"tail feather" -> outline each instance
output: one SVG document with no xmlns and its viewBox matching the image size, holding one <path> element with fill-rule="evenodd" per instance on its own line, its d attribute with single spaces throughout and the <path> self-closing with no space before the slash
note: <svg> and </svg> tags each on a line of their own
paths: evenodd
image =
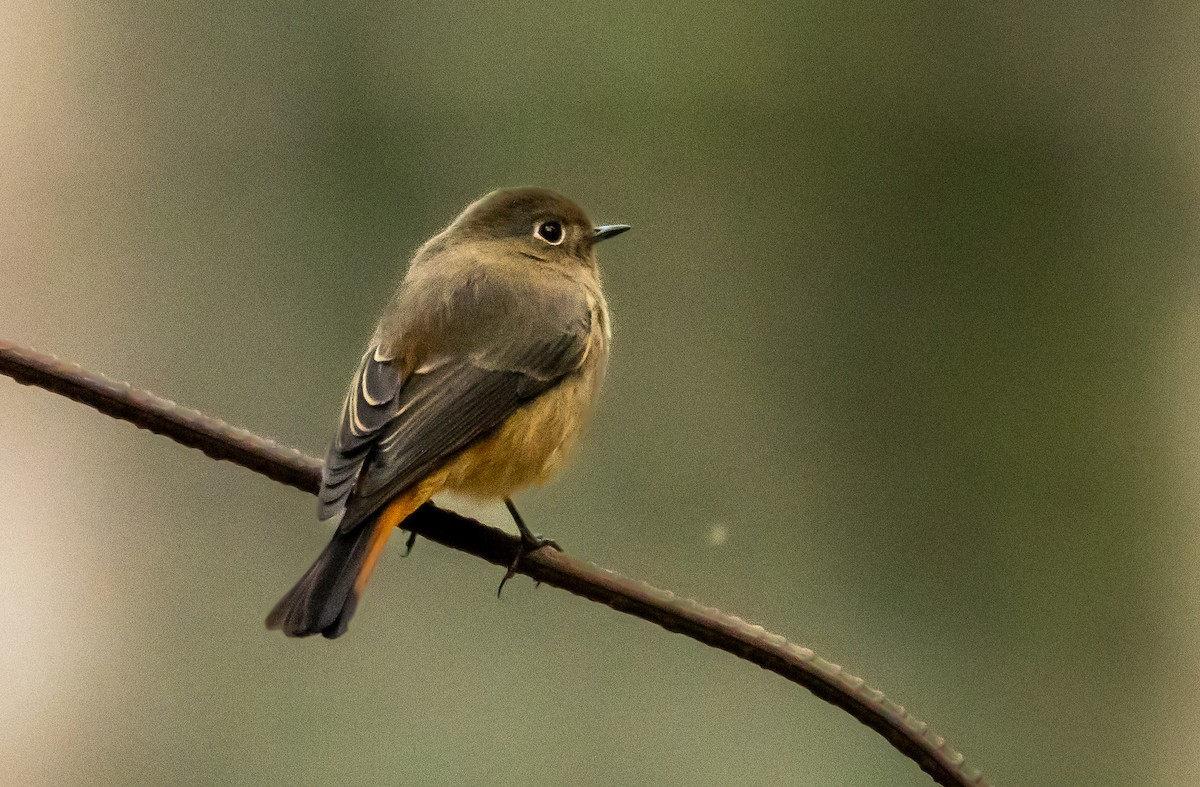
<svg viewBox="0 0 1200 787">
<path fill-rule="evenodd" d="M 288 637 L 304 637 L 319 634 L 331 640 L 345 633 L 382 548 L 398 524 L 427 499 L 427 495 L 417 493 L 402 496 L 372 519 L 347 532 L 338 531 L 313 564 L 290 591 L 275 606 L 266 618 L 267 629 L 281 629 Z"/>
</svg>

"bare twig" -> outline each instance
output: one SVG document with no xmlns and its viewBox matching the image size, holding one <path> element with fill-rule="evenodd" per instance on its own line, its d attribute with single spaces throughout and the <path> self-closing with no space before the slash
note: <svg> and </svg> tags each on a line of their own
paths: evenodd
<svg viewBox="0 0 1200 787">
<path fill-rule="evenodd" d="M 900 706 L 840 667 L 762 627 L 642 582 L 627 578 L 553 550 L 541 550 L 522 558 L 518 570 L 529 577 L 648 621 L 734 655 L 784 677 L 844 711 L 877 732 L 940 784 L 955 787 L 987 787 L 979 771 L 965 766 L 963 756 Z M 227 460 L 306 492 L 316 494 L 320 477 L 320 461 L 206 415 L 36 351 L 0 340 L 0 372 L 22 383 L 52 391 L 201 451 L 213 458 Z M 428 539 L 502 566 L 511 564 L 520 540 L 499 530 L 427 503 L 405 522 L 405 527 Z"/>
</svg>

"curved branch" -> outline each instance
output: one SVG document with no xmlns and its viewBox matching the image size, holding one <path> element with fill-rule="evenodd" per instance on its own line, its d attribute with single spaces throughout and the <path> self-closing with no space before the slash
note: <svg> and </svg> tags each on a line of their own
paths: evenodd
<svg viewBox="0 0 1200 787">
<path fill-rule="evenodd" d="M 603 604 L 727 652 L 786 678 L 853 716 L 880 735 L 942 785 L 950 787 L 987 787 L 979 771 L 965 766 L 963 756 L 880 691 L 804 647 L 739 618 L 552 550 L 541 550 L 522 558 L 518 571 L 536 580 Z M 230 461 L 292 487 L 315 495 L 320 485 L 320 461 L 173 402 L 39 352 L 0 339 L 0 372 L 23 384 L 36 386 L 62 395 L 201 451 L 212 458 Z M 427 539 L 506 567 L 514 559 L 519 540 L 502 531 L 427 503 L 403 524 Z"/>
</svg>

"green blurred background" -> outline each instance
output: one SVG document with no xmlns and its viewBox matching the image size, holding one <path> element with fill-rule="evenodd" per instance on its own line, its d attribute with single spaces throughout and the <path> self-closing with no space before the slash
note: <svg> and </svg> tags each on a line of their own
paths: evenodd
<svg viewBox="0 0 1200 787">
<path fill-rule="evenodd" d="M 609 383 L 582 454 L 553 485 L 518 498 L 527 519 L 578 555 L 748 617 L 815 649 L 902 701 L 1000 785 L 1194 784 L 1200 760 L 1200 274 L 1200 10 L 1192 3 L 957 3 L 499 4 L 92 4 L 0 3 L 0 336 L 35 345 L 318 454 L 374 320 L 410 252 L 474 198 L 499 185 L 541 184 L 575 197 L 597 222 L 629 222 L 636 230 L 601 250 L 615 333 Z M 501 571 L 425 542 L 406 561 L 391 547 L 346 638 L 295 642 L 264 630 L 261 619 L 327 540 L 311 498 L 54 397 L 0 380 L 0 782 L 18 784 L 290 783 L 927 785 L 928 779 L 872 732 L 783 680 L 685 639 L 524 579 L 494 599 Z"/>
</svg>

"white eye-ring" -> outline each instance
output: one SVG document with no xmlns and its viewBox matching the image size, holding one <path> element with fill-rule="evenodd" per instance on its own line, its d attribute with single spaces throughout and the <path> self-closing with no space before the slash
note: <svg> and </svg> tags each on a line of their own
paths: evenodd
<svg viewBox="0 0 1200 787">
<path fill-rule="evenodd" d="M 535 223 L 534 235 L 548 244 L 556 246 L 561 244 L 565 238 L 565 234 L 561 225 L 557 220 L 546 220 Z"/>
</svg>

